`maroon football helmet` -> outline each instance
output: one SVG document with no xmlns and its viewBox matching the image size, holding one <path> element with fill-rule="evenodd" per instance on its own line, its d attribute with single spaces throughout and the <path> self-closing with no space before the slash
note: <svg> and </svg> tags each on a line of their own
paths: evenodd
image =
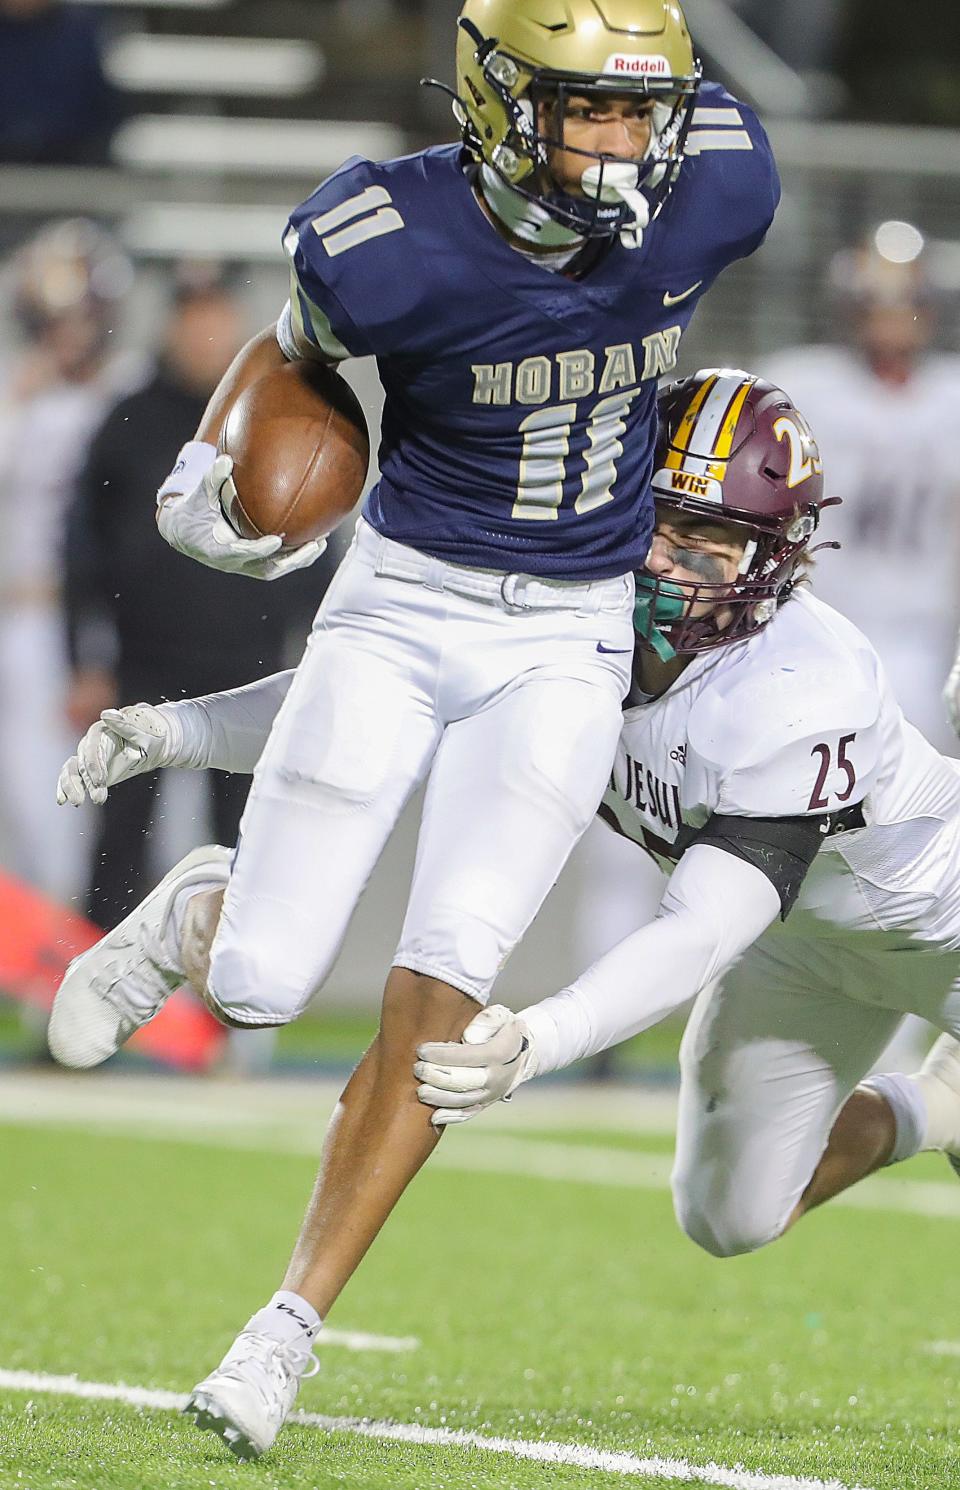
<svg viewBox="0 0 960 1490">
<path fill-rule="evenodd" d="M 744 525 L 749 533 L 738 579 L 731 585 L 675 582 L 643 571 L 637 575 L 638 598 L 635 624 L 639 637 L 663 656 L 701 651 L 738 641 L 766 625 L 794 586 L 796 566 L 818 527 L 820 511 L 834 499 L 825 499 L 820 452 L 805 420 L 783 391 L 746 372 L 709 368 L 665 388 L 658 397 L 659 429 L 652 488 L 657 505 Z M 689 610 L 697 601 L 710 601 L 734 612 L 731 624 L 719 630 L 711 615 L 692 618 Z"/>
</svg>

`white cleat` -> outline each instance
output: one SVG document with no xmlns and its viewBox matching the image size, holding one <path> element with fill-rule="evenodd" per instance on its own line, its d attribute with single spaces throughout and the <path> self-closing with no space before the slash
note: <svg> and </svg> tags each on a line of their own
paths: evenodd
<svg viewBox="0 0 960 1490">
<path fill-rule="evenodd" d="M 272 1446 L 295 1401 L 302 1378 L 315 1375 L 320 1366 L 310 1349 L 312 1335 L 282 1342 L 259 1332 L 246 1330 L 239 1335 L 218 1368 L 194 1388 L 184 1411 L 201 1429 L 215 1433 L 238 1460 L 257 1459 Z"/>
<path fill-rule="evenodd" d="M 192 883 L 226 882 L 232 850 L 210 844 L 192 851 L 164 877 L 157 887 L 117 927 L 69 964 L 53 1005 L 47 1035 L 50 1052 L 60 1064 L 77 1069 L 91 1068 L 105 1061 L 158 1012 L 172 992 L 182 985 L 186 976 L 174 953 L 167 947 L 164 935 L 176 895 Z"/>
<path fill-rule="evenodd" d="M 935 1146 L 942 1151 L 960 1178 L 960 1041 L 944 1033 L 937 1040 L 924 1061 L 917 1078 L 927 1100 L 931 1128 L 937 1139 Z"/>
</svg>

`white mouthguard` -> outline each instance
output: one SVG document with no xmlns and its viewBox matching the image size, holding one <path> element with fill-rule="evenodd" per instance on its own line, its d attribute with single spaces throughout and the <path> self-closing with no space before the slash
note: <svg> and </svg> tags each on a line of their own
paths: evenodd
<svg viewBox="0 0 960 1490">
<path fill-rule="evenodd" d="M 631 162 L 611 162 L 607 161 L 588 166 L 581 179 L 581 186 L 586 195 L 610 203 L 622 200 L 633 214 L 634 222 L 622 229 L 620 235 L 621 242 L 626 249 L 637 249 L 642 245 L 644 232 L 650 221 L 650 208 L 646 199 L 639 189 L 639 168 Z"/>
</svg>

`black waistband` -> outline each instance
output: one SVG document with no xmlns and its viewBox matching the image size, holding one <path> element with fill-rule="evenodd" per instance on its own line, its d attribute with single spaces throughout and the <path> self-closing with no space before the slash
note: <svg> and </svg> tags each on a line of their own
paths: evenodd
<svg viewBox="0 0 960 1490">
<path fill-rule="evenodd" d="M 838 812 L 829 814 L 830 825 L 825 836 L 831 837 L 844 832 L 865 828 L 867 826 L 864 815 L 862 803 L 857 803 Z"/>
</svg>

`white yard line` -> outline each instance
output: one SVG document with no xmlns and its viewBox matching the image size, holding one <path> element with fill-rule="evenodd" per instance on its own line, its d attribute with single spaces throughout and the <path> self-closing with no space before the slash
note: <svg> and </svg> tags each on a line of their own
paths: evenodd
<svg viewBox="0 0 960 1490">
<path fill-rule="evenodd" d="M 279 1083 L 206 1085 L 121 1078 L 41 1076 L 12 1079 L 0 1087 L 0 1123 L 68 1127 L 72 1130 L 251 1152 L 318 1156 L 322 1131 L 336 1095 L 328 1084 L 295 1083 L 292 1090 Z M 521 1112 L 504 1107 L 447 1135 L 430 1160 L 430 1170 L 497 1174 L 631 1190 L 663 1190 L 669 1188 L 670 1155 L 599 1144 L 563 1143 L 561 1127 L 557 1139 L 529 1139 L 516 1131 Z M 866 1180 L 832 1202 L 851 1209 L 916 1215 L 934 1219 L 960 1220 L 960 1185 L 950 1177 L 941 1183 L 883 1176 Z M 532 1128 L 545 1125 L 544 1114 L 564 1112 L 567 1126 L 589 1126 L 590 1088 L 565 1094 L 558 1110 L 559 1093 L 550 1093 L 542 1105 L 535 1099 L 524 1106 L 522 1120 Z M 674 1098 L 638 1093 L 638 1113 L 630 1124 L 622 1110 L 616 1127 L 639 1136 L 663 1132 L 662 1121 L 672 1110 Z M 601 1093 L 597 1104 L 605 1125 L 612 1112 Z M 571 1109 L 579 1109 L 580 1121 L 574 1121 Z M 652 1125 L 643 1122 L 644 1104 Z M 507 1121 L 515 1131 L 503 1131 Z"/>
<path fill-rule="evenodd" d="M 337 1347 L 357 1352 L 407 1353 L 418 1350 L 421 1343 L 419 1339 L 411 1336 L 397 1337 L 372 1334 L 356 1331 L 331 1329 L 325 1326 L 314 1341 L 314 1348 L 323 1347 Z"/>
<path fill-rule="evenodd" d="M 149 1119 L 184 1126 L 255 1128 L 325 1125 L 343 1088 L 342 1079 L 289 1077 L 242 1080 L 210 1076 L 199 1078 L 119 1073 L 110 1069 L 76 1074 L 55 1070 L 40 1072 L 5 1070 L 0 1088 L 0 1121 L 55 1121 L 58 1115 L 69 1121 L 93 1117 L 135 1123 Z M 677 1100 L 675 1089 L 650 1089 L 632 1084 L 576 1082 L 544 1082 L 524 1089 L 511 1104 L 502 1104 L 484 1117 L 484 1127 L 515 1129 L 519 1123 L 538 1129 L 599 1130 L 671 1134 L 675 1127 Z"/>
<path fill-rule="evenodd" d="M 729 1468 L 712 1463 L 699 1466 L 684 1460 L 640 1457 L 627 1452 L 596 1449 L 586 1445 L 545 1440 L 510 1439 L 422 1425 L 331 1417 L 298 1411 L 288 1421 L 329 1433 L 340 1433 L 425 1447 L 472 1449 L 541 1463 L 574 1467 L 627 1477 L 668 1480 L 729 1490 L 864 1490 L 835 1480 L 765 1474 L 740 1467 Z M 173 1392 L 125 1385 L 81 1381 L 74 1377 L 0 1369 L 0 1389 L 121 1403 L 135 1407 L 168 1411 L 179 1411 L 186 1405 L 187 1397 Z"/>
<path fill-rule="evenodd" d="M 960 1341 L 949 1341 L 941 1340 L 927 1343 L 922 1347 L 927 1353 L 943 1357 L 960 1357 Z"/>
</svg>

